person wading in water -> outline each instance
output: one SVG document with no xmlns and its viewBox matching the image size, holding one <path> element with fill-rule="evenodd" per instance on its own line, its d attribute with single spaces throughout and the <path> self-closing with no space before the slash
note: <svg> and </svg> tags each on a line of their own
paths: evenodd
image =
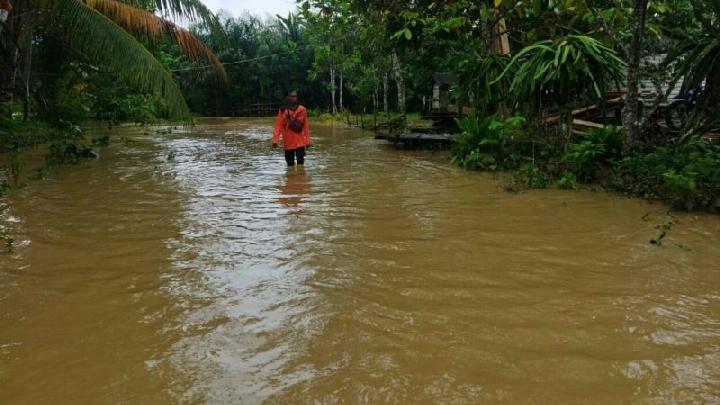
<svg viewBox="0 0 720 405">
<path fill-rule="evenodd" d="M 287 100 L 288 106 L 280 109 L 276 121 L 272 139 L 273 148 L 277 148 L 281 135 L 285 152 L 285 158 L 288 166 L 294 166 L 297 158 L 297 165 L 304 165 L 305 150 L 311 146 L 309 125 L 306 108 L 298 103 L 298 96 L 296 90 L 290 90 L 287 94 Z"/>
</svg>

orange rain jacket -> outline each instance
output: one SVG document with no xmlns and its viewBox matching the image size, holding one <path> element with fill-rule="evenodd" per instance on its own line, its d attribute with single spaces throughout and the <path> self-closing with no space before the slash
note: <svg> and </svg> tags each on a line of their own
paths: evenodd
<svg viewBox="0 0 720 405">
<path fill-rule="evenodd" d="M 292 150 L 311 145 L 310 138 L 310 131 L 306 107 L 299 105 L 294 111 L 289 109 L 288 110 L 282 109 L 278 113 L 273 134 L 273 144 L 277 144 L 282 134 L 283 146 L 285 150 Z M 286 113 L 303 123 L 303 128 L 301 132 L 296 132 L 289 128 L 287 121 Z"/>
</svg>

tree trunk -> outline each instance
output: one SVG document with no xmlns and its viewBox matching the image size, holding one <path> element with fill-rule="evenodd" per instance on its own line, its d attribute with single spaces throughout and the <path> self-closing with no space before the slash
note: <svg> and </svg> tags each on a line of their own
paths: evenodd
<svg viewBox="0 0 720 405">
<path fill-rule="evenodd" d="M 509 37 L 506 24 L 505 18 L 500 18 L 493 27 L 495 38 L 492 45 L 492 52 L 496 54 L 505 55 L 509 55 L 510 53 Z M 501 116 L 506 118 L 510 116 L 510 110 L 504 100 L 500 100 L 497 110 Z M 499 13 L 497 9 L 495 9 L 493 14 L 496 15 Z M 475 97 L 479 96 L 481 90 L 478 89 L 478 93 Z"/>
<path fill-rule="evenodd" d="M 376 113 L 378 109 L 379 100 L 378 91 L 378 85 L 376 81 L 373 92 L 373 112 Z"/>
<path fill-rule="evenodd" d="M 0 34 L 2 37 L 2 66 L 0 66 L 0 98 L 4 101 L 11 101 L 15 99 L 18 94 L 18 88 L 16 85 L 16 80 L 21 68 L 19 64 L 25 61 L 20 53 L 23 46 L 19 44 L 24 41 L 19 36 L 22 31 L 32 32 L 32 27 L 28 29 L 23 30 L 26 24 L 31 24 L 27 1 L 22 0 L 18 0 L 13 2 L 14 7 L 8 18 L 0 29 Z M 9 108 L 7 112 L 11 113 L 13 109 Z"/>
<path fill-rule="evenodd" d="M 387 72 L 385 72 L 383 78 L 383 110 L 386 114 L 389 112 L 388 97 L 388 76 Z"/>
<path fill-rule="evenodd" d="M 405 86 L 405 80 L 402 72 L 402 68 L 396 51 L 393 51 L 391 55 L 393 70 L 397 87 L 398 97 L 398 109 L 400 113 L 404 115 L 406 111 Z"/>
<path fill-rule="evenodd" d="M 26 121 L 30 119 L 30 85 L 32 62 L 32 33 L 28 33 L 21 51 L 22 62 L 23 98 L 23 120 Z"/>
<path fill-rule="evenodd" d="M 628 52 L 627 81 L 626 98 L 622 116 L 622 123 L 626 135 L 624 147 L 626 151 L 636 148 L 639 144 L 641 128 L 640 122 L 641 118 L 639 100 L 640 65 L 644 34 L 645 26 L 646 12 L 648 0 L 634 0 L 634 7 L 632 29 L 633 33 Z"/>
<path fill-rule="evenodd" d="M 18 49 L 8 35 L 4 35 L 2 65 L 0 65 L 0 101 L 10 101 L 14 99 L 15 87 L 15 79 L 17 68 Z M 8 113 L 12 112 L 12 108 L 8 108 Z M 7 34 L 7 30 L 2 33 Z"/>
<path fill-rule="evenodd" d="M 340 71 L 340 76 L 339 95 L 339 105 L 341 113 L 343 110 L 344 112 L 343 95 L 343 73 L 344 72 Z"/>
<path fill-rule="evenodd" d="M 336 99 L 336 92 L 335 73 L 335 69 L 333 65 L 330 69 L 330 80 L 332 104 L 332 113 L 334 116 L 337 112 Z"/>
</svg>

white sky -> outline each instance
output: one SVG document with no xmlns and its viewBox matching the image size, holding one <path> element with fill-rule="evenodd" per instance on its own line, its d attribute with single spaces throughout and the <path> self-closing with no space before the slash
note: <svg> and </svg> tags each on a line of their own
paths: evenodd
<svg viewBox="0 0 720 405">
<path fill-rule="evenodd" d="M 296 9 L 296 2 L 293 0 L 201 0 L 211 11 L 216 12 L 221 9 L 228 11 L 234 16 L 239 16 L 246 10 L 252 14 L 260 17 L 271 16 L 278 14 L 285 16 L 288 12 Z"/>
</svg>

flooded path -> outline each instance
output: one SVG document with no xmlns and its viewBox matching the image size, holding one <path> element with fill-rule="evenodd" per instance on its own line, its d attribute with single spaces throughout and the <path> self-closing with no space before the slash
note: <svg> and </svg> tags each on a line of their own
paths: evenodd
<svg viewBox="0 0 720 405">
<path fill-rule="evenodd" d="M 667 214 L 664 207 L 600 192 L 544 190 L 512 195 L 501 190 L 492 176 L 453 169 L 443 153 L 395 151 L 357 130 L 314 126 L 315 149 L 310 150 L 306 170 L 287 170 L 280 152 L 269 149 L 269 120 L 205 120 L 190 133 L 150 136 L 131 128 L 95 161 L 60 168 L 9 197 L 7 215 L 17 238 L 15 253 L 0 255 L 0 403 L 26 404 L 125 403 L 324 403 L 619 403 L 720 403 L 720 217 L 700 214 Z M 675 221 L 661 248 L 647 243 L 660 233 L 655 227 L 669 220 Z"/>
</svg>

